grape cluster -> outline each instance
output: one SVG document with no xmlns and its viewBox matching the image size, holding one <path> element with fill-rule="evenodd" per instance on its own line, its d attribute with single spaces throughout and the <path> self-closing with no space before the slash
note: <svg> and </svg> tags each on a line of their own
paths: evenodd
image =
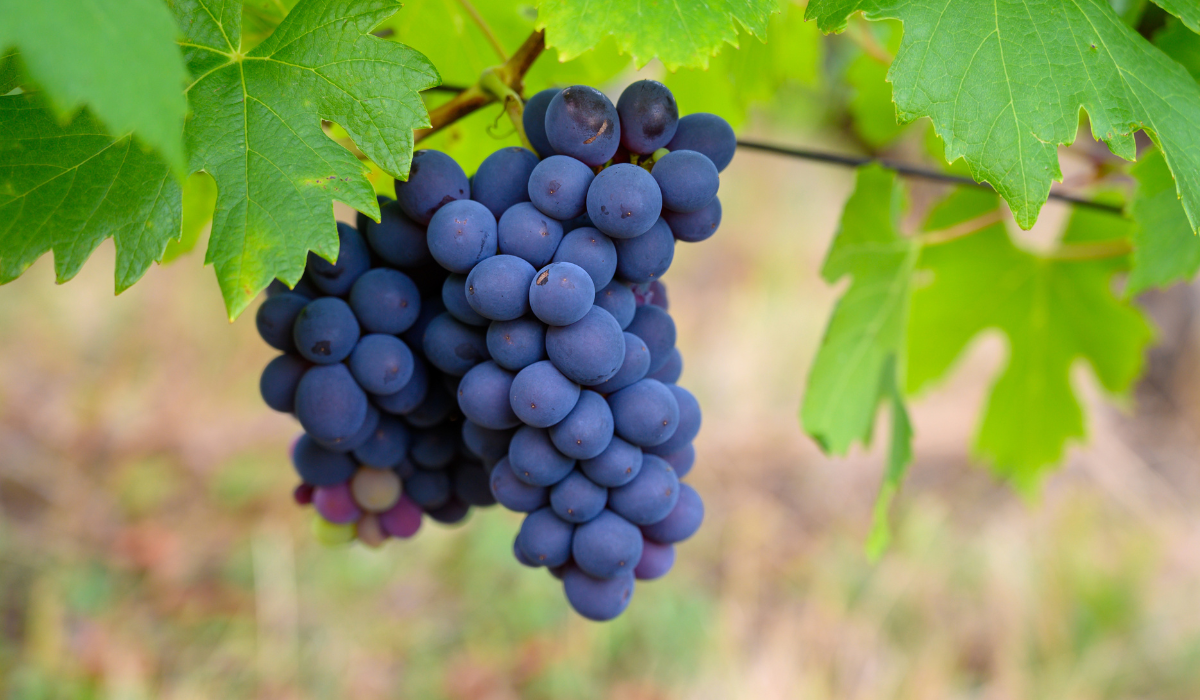
<svg viewBox="0 0 1200 700">
<path fill-rule="evenodd" d="M 676 384 L 683 367 L 661 277 L 673 262 L 675 241 L 696 242 L 710 237 L 720 224 L 719 175 L 737 147 L 731 127 L 714 114 L 680 116 L 672 93 L 660 83 L 643 79 L 625 90 L 615 106 L 603 93 L 584 85 L 539 92 L 525 105 L 524 128 L 534 149 L 504 148 L 487 157 L 470 181 L 455 161 L 439 151 L 417 151 L 407 182 L 396 182 L 396 200 L 383 203 L 381 224 L 360 217 L 359 232 L 342 224 L 341 254 L 335 266 L 313 255 L 296 291 L 283 288 L 259 309 L 259 328 L 267 342 L 287 353 L 268 365 L 261 387 L 269 406 L 294 413 L 307 432 L 295 448 L 299 501 L 313 501 L 323 527 L 374 545 L 387 536 L 411 536 L 424 513 L 447 523 L 463 518 L 469 505 L 499 504 L 526 515 L 513 546 L 516 559 L 529 567 L 546 567 L 562 582 L 573 609 L 592 620 L 613 619 L 629 605 L 636 579 L 656 579 L 672 568 L 675 544 L 694 534 L 704 517 L 703 501 L 691 486 L 680 482 L 693 465 L 702 412 L 694 395 Z"/>
</svg>

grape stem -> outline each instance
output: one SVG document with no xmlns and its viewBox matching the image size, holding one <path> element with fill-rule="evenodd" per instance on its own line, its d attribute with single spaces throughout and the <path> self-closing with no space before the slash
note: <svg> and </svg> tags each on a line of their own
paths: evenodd
<svg viewBox="0 0 1200 700">
<path fill-rule="evenodd" d="M 430 127 L 414 131 L 414 142 L 418 142 L 483 107 L 502 99 L 510 103 L 509 93 L 517 98 L 518 105 L 524 88 L 524 77 L 534 62 L 545 50 L 544 31 L 538 30 L 533 32 L 517 50 L 502 64 L 485 70 L 478 82 L 461 91 L 453 98 L 429 112 Z M 502 85 L 507 91 L 500 95 L 484 87 L 485 80 L 489 83 Z M 514 122 L 522 136 L 524 130 L 517 118 Z"/>
<path fill-rule="evenodd" d="M 874 163 L 904 176 L 992 190 L 991 185 L 985 182 L 977 182 L 969 177 L 957 176 L 931 169 L 899 163 L 868 156 L 858 156 L 839 154 L 800 148 L 787 147 L 753 141 L 739 140 L 737 147 L 820 162 L 853 167 L 858 167 Z M 1118 214 L 1123 213 L 1123 208 L 1119 205 L 1091 200 L 1075 195 L 1052 190 L 1049 194 L 1049 198 L 1070 203 L 1075 205 Z"/>
<path fill-rule="evenodd" d="M 507 61 L 508 57 L 504 48 L 486 21 L 470 1 L 471 0 L 458 0 L 459 3 L 472 19 L 482 32 L 497 54 L 501 61 Z"/>
<path fill-rule="evenodd" d="M 480 83 L 481 87 L 494 97 L 503 101 L 505 109 L 523 146 L 531 151 L 535 151 L 525 132 L 523 125 L 523 101 L 519 94 L 502 81 L 493 68 L 488 68 L 481 74 Z"/>
</svg>

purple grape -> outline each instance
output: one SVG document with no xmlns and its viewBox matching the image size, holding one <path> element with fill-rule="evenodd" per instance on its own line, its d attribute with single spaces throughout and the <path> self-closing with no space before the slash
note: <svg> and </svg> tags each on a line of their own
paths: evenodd
<svg viewBox="0 0 1200 700">
<path fill-rule="evenodd" d="M 294 410 L 296 390 L 301 379 L 311 364 L 296 355 L 285 354 L 277 357 L 267 364 L 260 379 L 260 392 L 266 404 L 274 410 L 289 413 Z"/>
<path fill-rule="evenodd" d="M 591 276 L 582 268 L 570 262 L 555 262 L 539 270 L 532 280 L 528 288 L 529 304 L 534 315 L 540 320 L 552 326 L 566 326 L 583 318 L 592 307 L 595 295 L 595 288 Z"/>
<path fill-rule="evenodd" d="M 689 150 L 700 152 L 709 158 L 718 171 L 723 171 L 732 159 L 737 147 L 736 137 L 732 129 L 726 121 L 717 115 L 705 113 L 694 113 L 680 119 L 675 134 L 667 146 L 670 151 Z"/>
<path fill-rule="evenodd" d="M 642 467 L 637 476 L 627 484 L 610 490 L 608 508 L 636 525 L 649 525 L 664 520 L 679 500 L 680 484 L 676 475 L 670 465 L 657 456 L 646 454 L 643 459 Z"/>
<path fill-rule="evenodd" d="M 506 147 L 492 153 L 482 163 L 471 181 L 471 198 L 483 204 L 498 218 L 510 207 L 519 202 L 529 201 L 527 183 L 532 172 L 539 163 L 538 156 L 531 151 L 521 147 Z"/>
<path fill-rule="evenodd" d="M 352 477 L 357 467 L 353 459 L 348 455 L 328 450 L 318 444 L 311 436 L 303 435 L 296 443 L 292 458 L 295 471 L 305 483 L 315 486 L 328 486 L 346 482 Z"/>
<path fill-rule="evenodd" d="M 387 415 L 382 415 L 371 437 L 362 445 L 356 448 L 353 453 L 355 458 L 364 465 L 384 469 L 394 469 L 403 462 L 407 454 L 411 439 L 408 428 L 399 420 Z"/>
<path fill-rule="evenodd" d="M 564 419 L 576 405 L 580 395 L 580 387 L 566 377 L 549 361 L 540 361 L 523 368 L 513 380 L 509 395 L 511 408 L 519 419 L 527 425 L 539 428 L 549 427 Z"/>
<path fill-rule="evenodd" d="M 552 487 L 550 494 L 551 509 L 564 521 L 574 523 L 586 523 L 601 514 L 607 501 L 607 489 L 592 482 L 577 468 Z"/>
<path fill-rule="evenodd" d="M 570 557 L 572 537 L 575 526 L 558 518 L 550 508 L 542 508 L 527 515 L 523 521 L 517 537 L 517 545 L 528 558 L 539 566 L 553 567 L 566 563 Z"/>
<path fill-rule="evenodd" d="M 635 479 L 641 469 L 643 461 L 643 452 L 640 448 L 615 436 L 608 446 L 596 457 L 581 461 L 580 467 L 584 474 L 595 483 L 611 488 L 624 485 Z"/>
<path fill-rule="evenodd" d="M 602 288 L 598 290 L 595 297 L 594 304 L 608 311 L 617 321 L 621 328 L 625 331 L 633 319 L 637 307 L 634 295 L 628 286 L 620 282 L 612 281 Z"/>
<path fill-rule="evenodd" d="M 621 124 L 621 142 L 631 153 L 650 154 L 670 142 L 675 133 L 679 119 L 678 107 L 670 90 L 664 84 L 651 80 L 640 80 L 629 85 L 622 93 L 617 103 L 617 109 Z"/>
<path fill-rule="evenodd" d="M 589 187 L 587 198 L 587 213 L 596 228 L 611 237 L 621 239 L 634 238 L 646 232 L 659 219 L 662 208 L 662 195 L 652 175 L 642 168 L 631 164 L 616 164 L 605 169 L 596 176 Z"/>
<path fill-rule="evenodd" d="M 545 345 L 546 325 L 530 315 L 510 321 L 495 321 L 490 324 L 486 336 L 486 344 L 490 355 L 497 364 L 512 371 L 518 371 L 536 362 L 546 359 Z"/>
<path fill-rule="evenodd" d="M 577 85 L 566 88 L 552 98 L 547 108 L 545 120 L 545 132 L 550 145 L 556 153 L 573 157 L 592 167 L 601 165 L 612 158 L 620 143 L 620 125 L 616 108 L 602 92 L 587 86 Z"/>
<path fill-rule="evenodd" d="M 611 282 L 618 266 L 617 249 L 612 240 L 595 228 L 587 227 L 577 229 L 564 236 L 554 256 L 554 262 L 572 263 L 584 269 L 592 279 L 594 288 L 599 291 Z"/>
<path fill-rule="evenodd" d="M 572 548 L 574 562 L 586 573 L 597 578 L 609 579 L 631 573 L 637 565 L 642 555 L 643 541 L 642 534 L 634 524 L 610 510 L 604 510 L 593 519 L 576 527 Z"/>
<path fill-rule="evenodd" d="M 648 540 L 663 544 L 673 544 L 688 539 L 698 530 L 704 518 L 705 511 L 703 502 L 699 494 L 690 485 L 680 483 L 679 488 L 679 495 L 677 503 L 667 516 L 656 523 L 642 526 L 642 532 Z"/>
<path fill-rule="evenodd" d="M 291 352 L 295 350 L 293 331 L 294 323 L 304 307 L 310 303 L 310 299 L 294 292 L 287 291 L 270 297 L 261 304 L 256 313 L 256 326 L 260 335 L 269 346 L 284 352 Z"/>
<path fill-rule="evenodd" d="M 470 184 L 463 170 L 450 156 L 435 150 L 422 149 L 414 152 L 407 181 L 397 180 L 395 187 L 399 206 L 412 221 L 427 226 L 436 212 L 452 201 L 470 199 Z"/>
<path fill-rule="evenodd" d="M 511 441 L 508 458 L 510 466 L 517 479 L 529 485 L 547 487 L 559 482 L 570 473 L 575 463 L 573 459 L 561 454 L 553 445 L 546 431 L 526 426 L 517 430 Z"/>
<path fill-rule="evenodd" d="M 667 222 L 676 240 L 687 242 L 697 242 L 705 240 L 712 236 L 717 230 L 721 222 L 722 210 L 719 197 L 714 196 L 710 202 L 701 209 L 688 213 L 680 213 L 664 209 L 662 216 Z"/>
<path fill-rule="evenodd" d="M 585 386 L 598 385 L 616 374 L 622 365 L 625 357 L 624 336 L 617 321 L 606 311 L 593 304 L 583 318 L 567 326 L 552 326 L 547 330 L 546 349 L 551 362 L 569 379 Z"/>
<path fill-rule="evenodd" d="M 625 356 L 621 366 L 617 373 L 604 382 L 593 386 L 594 390 L 602 394 L 612 394 L 644 378 L 650 361 L 650 353 L 645 343 L 634 334 L 626 332 L 624 336 L 625 340 Z"/>
<path fill-rule="evenodd" d="M 546 487 L 530 485 L 518 479 L 514 473 L 507 456 L 496 463 L 490 476 L 490 490 L 496 501 L 509 510 L 520 512 L 532 512 L 549 504 L 549 492 Z"/>
<path fill-rule="evenodd" d="M 338 524 L 345 524 L 355 522 L 362 516 L 362 512 L 354 501 L 348 484 L 341 483 L 336 485 L 315 487 L 313 498 L 313 505 L 322 518 L 331 523 Z"/>
<path fill-rule="evenodd" d="M 500 430 L 516 427 L 521 421 L 513 411 L 509 398 L 515 375 L 499 366 L 495 362 L 489 361 L 475 366 L 466 373 L 459 384 L 457 392 L 457 403 L 463 414 L 468 420 L 487 429 Z"/>
<path fill-rule="evenodd" d="M 644 341 L 650 352 L 651 359 L 647 374 L 653 374 L 663 367 L 671 358 L 671 351 L 675 348 L 677 333 L 674 321 L 666 311 L 654 305 L 645 305 L 637 308 L 634 318 L 626 329 L 627 332 L 635 334 Z"/>
<path fill-rule="evenodd" d="M 535 270 L 527 261 L 515 256 L 502 254 L 486 259 L 474 267 L 468 275 L 466 283 L 466 298 L 472 309 L 484 318 L 496 321 L 516 320 L 530 311 L 529 290 L 534 278 Z"/>
<path fill-rule="evenodd" d="M 323 297 L 309 303 L 300 312 L 295 321 L 293 335 L 298 352 L 311 362 L 322 365 L 332 365 L 346 359 L 354 348 L 359 339 L 360 327 L 350 306 L 343 300 L 333 297 Z"/>
<path fill-rule="evenodd" d="M 383 395 L 395 393 L 403 389 L 412 378 L 415 364 L 413 354 L 406 344 L 394 335 L 380 334 L 371 334 L 361 338 L 349 358 L 349 366 L 352 374 L 361 387 L 372 394 Z"/>
<path fill-rule="evenodd" d="M 699 432 L 702 420 L 701 408 L 696 398 L 687 390 L 674 384 L 667 384 L 667 388 L 675 396 L 679 409 L 679 423 L 677 428 L 670 438 L 661 444 L 646 448 L 647 452 L 658 455 L 670 454 L 678 451 L 690 444 Z"/>
<path fill-rule="evenodd" d="M 655 380 L 643 379 L 607 397 L 613 413 L 616 434 L 628 442 L 644 447 L 665 443 L 674 433 L 679 425 L 680 412 L 677 400 L 667 386 Z"/>
<path fill-rule="evenodd" d="M 617 263 L 616 274 L 623 280 L 636 284 L 654 282 L 668 270 L 673 260 L 675 239 L 665 220 L 661 217 L 643 234 L 633 239 L 619 239 L 614 241 L 617 254 Z"/>
<path fill-rule="evenodd" d="M 387 268 L 376 268 L 362 275 L 355 283 L 350 292 L 349 304 L 362 328 L 371 333 L 399 334 L 411 328 L 417 321 L 421 308 L 420 293 L 415 283 L 406 274 Z"/>
<path fill-rule="evenodd" d="M 641 558 L 633 573 L 638 580 L 653 580 L 663 576 L 671 570 L 675 560 L 675 553 L 674 546 L 669 544 L 661 544 L 651 541 L 645 540 Z"/>
<path fill-rule="evenodd" d="M 533 205 L 544 214 L 560 221 L 572 219 L 585 213 L 587 192 L 590 185 L 595 176 L 590 167 L 572 157 L 556 155 L 545 159 L 534 169 L 528 180 L 528 195 Z"/>
<path fill-rule="evenodd" d="M 314 284 L 322 293 L 334 296 L 342 296 L 348 293 L 358 278 L 370 269 L 370 254 L 366 243 L 357 230 L 342 222 L 338 222 L 339 250 L 336 263 L 332 263 L 313 253 L 309 252 L 306 273 Z"/>
<path fill-rule="evenodd" d="M 466 199 L 451 202 L 440 208 L 429 223 L 427 231 L 427 242 L 433 258 L 445 269 L 460 274 L 467 274 L 475 264 L 497 253 L 497 221 L 493 214 L 483 204 Z"/>
<path fill-rule="evenodd" d="M 556 448 L 566 456 L 581 460 L 596 457 L 610 444 L 614 433 L 613 418 L 607 402 L 601 395 L 593 391 L 583 390 L 580 394 L 574 407 L 564 419 L 549 428 L 549 435 Z"/>
<path fill-rule="evenodd" d="M 611 579 L 598 579 L 590 576 L 576 566 L 566 568 L 563 576 L 564 590 L 569 603 L 576 612 L 589 620 L 601 622 L 616 618 L 627 608 L 634 592 L 634 578 L 632 574 L 621 575 Z"/>
<path fill-rule="evenodd" d="M 698 152 L 690 150 L 674 150 L 656 161 L 651 172 L 661 191 L 664 209 L 684 213 L 697 212 L 711 203 L 719 188 L 719 176 L 716 168 L 708 157 Z"/>
<path fill-rule="evenodd" d="M 302 426 L 313 438 L 326 442 L 347 440 L 355 436 L 366 420 L 368 404 L 366 395 L 353 378 L 349 370 L 342 364 L 314 366 L 305 373 L 297 387 L 295 399 L 295 413 Z"/>
<path fill-rule="evenodd" d="M 523 118 L 523 125 L 527 137 L 541 158 L 545 158 L 553 156 L 555 152 L 546 135 L 546 129 L 545 118 L 547 109 L 551 101 L 561 90 L 556 88 L 550 88 L 541 91 L 529 98 L 524 105 Z"/>
</svg>

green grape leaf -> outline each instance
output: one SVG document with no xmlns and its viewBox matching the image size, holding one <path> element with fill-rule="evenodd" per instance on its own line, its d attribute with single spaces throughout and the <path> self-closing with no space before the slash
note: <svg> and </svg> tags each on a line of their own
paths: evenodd
<svg viewBox="0 0 1200 700">
<path fill-rule="evenodd" d="M 898 357 L 902 355 L 911 294 L 912 274 L 921 248 L 913 238 L 900 235 L 898 224 L 904 202 L 893 173 L 875 165 L 859 169 L 856 187 L 845 207 L 840 227 L 821 270 L 822 276 L 830 285 L 849 275 L 853 280 L 834 310 L 810 372 L 800 416 L 806 431 L 830 454 L 844 454 L 855 440 L 868 445 L 878 405 L 887 395 Z"/>
<path fill-rule="evenodd" d="M 185 131 L 193 171 L 204 170 L 215 179 L 218 192 L 206 262 L 214 264 L 230 318 L 236 317 L 273 278 L 295 285 L 302 274 L 309 249 L 328 259 L 336 258 L 338 242 L 332 204 L 337 199 L 377 219 L 378 207 L 365 165 L 322 132 L 321 118 L 340 124 L 368 158 L 394 177 L 407 177 L 413 142 L 412 130 L 430 124 L 419 91 L 439 84 L 439 74 L 423 55 L 406 46 L 369 35 L 371 30 L 401 7 L 396 0 L 302 0 L 273 33 L 246 54 L 240 48 L 241 3 L 234 0 L 172 0 L 172 8 L 185 34 L 184 55 L 192 80 L 187 92 L 191 111 Z"/>
<path fill-rule="evenodd" d="M 1190 29 L 1194 32 L 1200 32 L 1200 5 L 1193 0 L 1154 0 L 1152 1 L 1164 10 L 1178 18 Z"/>
<path fill-rule="evenodd" d="M 113 134 L 133 133 L 143 142 L 158 151 L 181 176 L 187 159 L 182 134 L 187 105 L 182 91 L 187 75 L 175 40 L 178 30 L 162 0 L 0 0 L 0 49 L 16 46 L 20 52 L 26 74 L 43 90 L 52 108 L 62 118 L 84 106 Z"/>
<path fill-rule="evenodd" d="M 917 274 L 932 280 L 914 292 L 908 334 L 907 391 L 915 393 L 946 373 L 972 340 L 988 329 L 1000 330 L 1008 340 L 1008 359 L 991 391 L 975 444 L 976 453 L 1021 491 L 1033 492 L 1048 466 L 1061 459 L 1067 440 L 1084 437 L 1083 413 L 1071 384 L 1071 370 L 1078 360 L 1085 360 L 1106 391 L 1124 393 L 1140 373 L 1144 353 L 1153 332 L 1142 313 L 1130 303 L 1116 298 L 1112 288 L 1113 275 L 1127 268 L 1127 258 L 1106 253 L 1108 243 L 1120 250 L 1129 234 L 1130 222 L 1119 216 L 1077 207 L 1062 241 L 1076 254 L 1035 255 L 1015 247 L 1001 223 L 967 236 L 923 248 Z"/>
<path fill-rule="evenodd" d="M 1135 155 L 1134 131 L 1147 129 L 1162 148 L 1194 230 L 1200 226 L 1200 87 L 1185 70 L 1123 23 L 1106 0 L 1016 0 L 1003 4 L 982 0 L 811 0 L 805 16 L 816 19 L 824 31 L 841 31 L 852 12 L 863 11 L 870 20 L 899 19 L 904 23 L 904 38 L 889 73 L 900 120 L 906 122 L 928 115 L 946 144 L 946 160 L 965 158 L 975 179 L 991 183 L 1011 206 L 1017 223 L 1026 229 L 1034 223 L 1054 180 L 1062 180 L 1056 148 L 1075 140 L 1081 108 L 1088 113 L 1094 137 L 1104 140 L 1115 154 L 1131 161 Z"/>
<path fill-rule="evenodd" d="M 725 47 L 710 60 L 707 69 L 683 68 L 663 76 L 662 80 L 674 93 L 682 113 L 707 112 L 720 115 L 736 128 L 745 121 L 749 107 L 759 103 L 767 103 L 778 97 L 779 90 L 789 83 L 813 87 L 819 81 L 822 56 L 821 36 L 814 24 L 803 21 L 803 11 L 790 0 L 780 2 L 780 12 L 770 17 L 766 43 L 754 40 L 748 32 L 742 31 L 737 48 Z"/>
<path fill-rule="evenodd" d="M 636 0 L 596 0 L 592 2 L 576 2 L 572 0 L 539 0 L 537 26 L 546 31 L 546 44 L 557 49 L 562 60 L 573 59 L 599 44 L 607 36 L 613 36 L 619 50 L 631 56 L 638 68 L 657 57 L 671 72 L 682 67 L 706 68 L 710 58 L 726 43 L 737 46 L 739 25 L 760 41 L 766 38 L 768 19 L 776 9 L 776 0 L 712 0 L 702 3 L 640 2 Z"/>
<path fill-rule="evenodd" d="M 40 92 L 0 97 L 0 197 L 0 284 L 14 280 L 45 252 L 53 249 L 56 278 L 59 283 L 72 279 L 102 240 L 113 237 L 117 252 L 115 287 L 118 294 L 138 280 L 153 261 L 160 260 L 169 239 L 179 236 L 180 185 L 160 156 L 141 147 L 129 134 L 114 138 L 86 108 L 64 126 L 42 102 Z"/>
<path fill-rule="evenodd" d="M 1136 224 L 1133 234 L 1133 265 L 1126 288 L 1126 294 L 1132 296 L 1153 287 L 1162 287 L 1178 281 L 1189 281 L 1200 268 L 1200 239 L 1192 233 L 1188 220 L 1176 194 L 1173 180 L 1160 152 L 1155 151 L 1145 155 L 1132 169 L 1132 174 L 1139 185 L 1130 207 L 1130 212 Z"/>
<path fill-rule="evenodd" d="M 11 49 L 5 52 L 0 52 L 0 96 L 5 95 L 20 86 L 22 79 L 22 75 L 19 62 L 19 54 L 15 49 Z"/>
<path fill-rule="evenodd" d="M 892 535 L 889 520 L 891 506 L 913 459 L 913 430 L 900 388 L 895 380 L 895 369 L 886 372 L 890 380 L 887 389 L 890 404 L 891 432 L 884 477 L 873 509 L 871 529 L 866 544 L 866 551 L 869 559 L 877 561 L 889 547 Z"/>
</svg>

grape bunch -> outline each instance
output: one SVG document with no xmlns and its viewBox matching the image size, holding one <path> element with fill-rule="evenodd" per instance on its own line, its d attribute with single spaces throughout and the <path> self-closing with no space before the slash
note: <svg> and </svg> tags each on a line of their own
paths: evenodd
<svg viewBox="0 0 1200 700">
<path fill-rule="evenodd" d="M 675 563 L 674 545 L 695 534 L 705 515 L 700 495 L 681 479 L 692 469 L 702 412 L 694 396 L 676 383 L 683 369 L 662 278 L 673 260 L 676 241 L 697 242 L 712 236 L 720 224 L 719 173 L 730 162 L 737 144 L 730 126 L 715 114 L 680 116 L 673 96 L 663 84 L 644 79 L 626 88 L 615 106 L 602 92 L 582 85 L 539 92 L 526 103 L 522 125 L 535 152 L 514 146 L 492 153 L 469 180 L 455 160 L 435 150 L 416 151 L 408 181 L 396 183 L 396 200 L 383 202 L 381 224 L 359 217 L 359 232 L 340 224 L 342 252 L 335 266 L 313 255 L 297 289 L 280 288 L 259 310 L 259 328 L 267 342 L 287 353 L 269 365 L 261 386 L 268 405 L 295 413 L 307 433 L 295 447 L 299 501 L 315 503 L 319 527 L 370 544 L 415 533 L 423 513 L 445 523 L 462 519 L 470 506 L 494 503 L 526 514 L 513 546 L 515 559 L 530 567 L 545 567 L 563 583 L 570 606 L 589 620 L 609 620 L 625 611 L 636 581 L 663 577 Z"/>
</svg>

